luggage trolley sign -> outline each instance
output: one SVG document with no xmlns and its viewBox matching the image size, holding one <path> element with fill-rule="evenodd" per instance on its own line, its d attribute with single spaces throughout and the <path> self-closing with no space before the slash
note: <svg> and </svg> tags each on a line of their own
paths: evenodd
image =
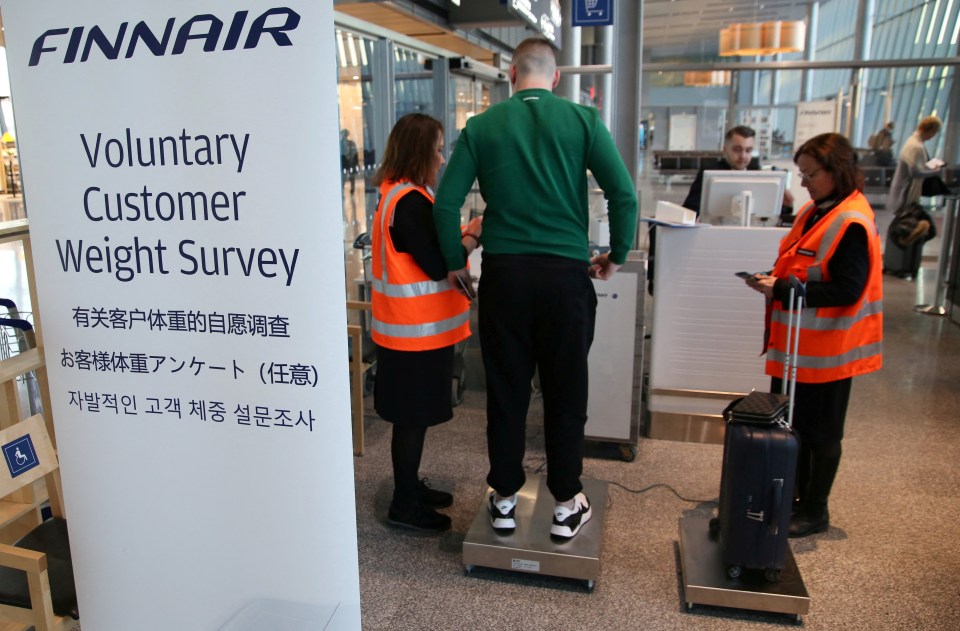
<svg viewBox="0 0 960 631">
<path fill-rule="evenodd" d="M 572 26 L 608 26 L 613 24 L 613 17 L 612 8 L 613 0 L 574 0 L 573 5 L 573 9 Z"/>
</svg>

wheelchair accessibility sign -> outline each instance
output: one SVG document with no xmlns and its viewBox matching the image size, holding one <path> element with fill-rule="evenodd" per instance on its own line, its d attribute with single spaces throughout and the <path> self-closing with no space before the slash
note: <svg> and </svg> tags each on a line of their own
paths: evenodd
<svg viewBox="0 0 960 631">
<path fill-rule="evenodd" d="M 2 450 L 12 477 L 14 478 L 31 469 L 39 465 L 39 460 L 33 445 L 30 435 L 28 434 L 2 446 Z"/>
</svg>

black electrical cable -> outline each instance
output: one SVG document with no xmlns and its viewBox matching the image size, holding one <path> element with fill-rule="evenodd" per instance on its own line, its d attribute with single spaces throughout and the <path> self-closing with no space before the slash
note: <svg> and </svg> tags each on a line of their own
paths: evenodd
<svg viewBox="0 0 960 631">
<path fill-rule="evenodd" d="M 699 504 L 718 504 L 718 499 L 699 499 L 687 498 L 681 495 L 671 486 L 665 483 L 655 483 L 641 489 L 632 489 L 618 482 L 610 481 L 609 484 L 620 488 L 630 493 L 639 495 L 657 488 L 665 488 L 682 501 Z M 524 466 L 524 469 L 535 474 L 542 473 L 546 466 L 547 462 L 544 458 L 535 468 L 532 463 Z"/>
<path fill-rule="evenodd" d="M 668 490 L 682 501 L 701 504 L 716 504 L 719 502 L 715 499 L 697 499 L 687 498 L 681 495 L 671 486 L 665 483 L 655 483 L 641 489 L 631 489 L 617 482 L 610 481 L 609 484 L 620 488 L 630 493 L 640 495 L 656 488 L 664 488 Z"/>
</svg>

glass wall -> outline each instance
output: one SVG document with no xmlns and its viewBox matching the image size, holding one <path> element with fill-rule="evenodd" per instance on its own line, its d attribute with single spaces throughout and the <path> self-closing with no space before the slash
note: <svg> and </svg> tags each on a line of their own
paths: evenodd
<svg viewBox="0 0 960 631">
<path fill-rule="evenodd" d="M 429 58 L 421 53 L 396 46 L 394 50 L 395 74 L 395 110 L 397 119 L 408 113 L 417 112 L 435 116 L 434 101 L 433 74 L 427 67 Z"/>
<path fill-rule="evenodd" d="M 895 136 L 898 146 L 911 134 L 920 120 L 929 115 L 937 115 L 944 121 L 952 114 L 948 111 L 949 95 L 956 69 L 945 66 L 926 66 L 913 68 L 870 69 L 862 71 L 863 84 L 861 118 L 862 137 L 853 139 L 859 144 L 864 145 L 868 136 L 883 127 L 889 119 L 895 123 Z M 960 31 L 960 2 L 953 0 L 876 0 L 870 48 L 870 59 L 926 59 L 957 56 Z M 845 0 L 830 0 L 821 4 L 816 60 L 852 59 L 854 54 L 854 39 L 853 26 L 856 22 L 856 3 Z M 837 94 L 840 89 L 848 90 L 851 83 L 851 71 L 815 71 L 812 98 L 828 98 Z M 945 138 L 941 133 L 927 144 L 932 156 L 942 153 Z"/>
<path fill-rule="evenodd" d="M 372 75 L 370 64 L 373 41 L 354 33 L 340 29 L 335 30 L 338 71 L 338 93 L 340 125 L 341 184 L 344 203 L 344 223 L 348 238 L 367 230 L 365 206 L 365 197 L 368 179 L 372 173 L 376 152 L 373 145 L 372 124 L 374 102 L 372 96 Z"/>
</svg>

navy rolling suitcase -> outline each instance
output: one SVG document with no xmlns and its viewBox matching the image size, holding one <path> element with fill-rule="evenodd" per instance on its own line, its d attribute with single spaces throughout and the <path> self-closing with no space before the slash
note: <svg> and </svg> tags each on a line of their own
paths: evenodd
<svg viewBox="0 0 960 631">
<path fill-rule="evenodd" d="M 921 266 L 924 240 L 920 239 L 904 247 L 899 245 L 888 233 L 883 252 L 883 273 L 903 277 L 915 277 Z"/>
<path fill-rule="evenodd" d="M 789 384 L 790 392 L 781 394 L 754 392 L 730 404 L 724 412 L 726 424 L 718 517 L 711 525 L 714 530 L 719 529 L 723 563 L 730 578 L 739 578 L 744 570 L 762 571 L 767 581 L 778 582 L 785 559 L 799 446 L 797 438 L 792 430 L 792 397 L 795 391 L 800 301 L 796 310 L 796 327 L 793 321 L 794 310 L 790 311 L 787 346 L 788 354 L 784 363 L 784 390 Z"/>
</svg>

